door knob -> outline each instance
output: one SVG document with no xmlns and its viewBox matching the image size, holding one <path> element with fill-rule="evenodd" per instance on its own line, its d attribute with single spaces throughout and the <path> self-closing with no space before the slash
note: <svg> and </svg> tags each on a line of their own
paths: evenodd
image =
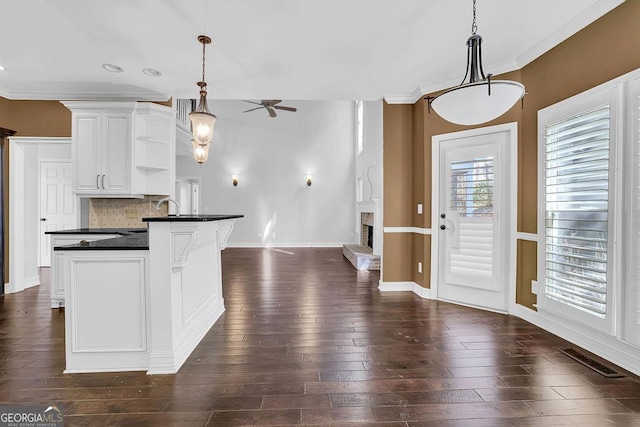
<svg viewBox="0 0 640 427">
<path fill-rule="evenodd" d="M 443 230 L 447 229 L 446 228 L 446 226 L 444 225 L 440 225 L 440 229 Z"/>
<path fill-rule="evenodd" d="M 40 218 L 40 221 L 47 221 L 47 219 L 45 218 Z"/>
<path fill-rule="evenodd" d="M 445 218 L 445 214 L 443 213 L 439 216 L 443 219 Z"/>
</svg>

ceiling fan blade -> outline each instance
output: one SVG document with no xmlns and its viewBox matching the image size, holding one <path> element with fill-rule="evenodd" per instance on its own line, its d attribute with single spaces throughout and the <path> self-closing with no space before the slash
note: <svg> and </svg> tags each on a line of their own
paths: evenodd
<svg viewBox="0 0 640 427">
<path fill-rule="evenodd" d="M 261 100 L 261 103 L 264 105 L 274 106 L 275 105 L 282 102 L 282 100 Z"/>
<path fill-rule="evenodd" d="M 245 113 L 248 112 L 254 111 L 260 109 L 264 108 L 262 107 L 263 106 L 251 109 L 244 111 Z"/>
<path fill-rule="evenodd" d="M 273 106 L 273 108 L 287 111 L 296 112 L 297 110 L 298 109 L 293 107 L 279 106 Z"/>
<path fill-rule="evenodd" d="M 244 102 L 251 103 L 257 105 L 262 105 L 264 104 L 252 101 L 247 100 L 243 100 Z"/>
<path fill-rule="evenodd" d="M 270 117 L 273 118 L 277 116 L 277 115 L 274 109 L 267 105 L 265 107 L 269 113 Z"/>
</svg>

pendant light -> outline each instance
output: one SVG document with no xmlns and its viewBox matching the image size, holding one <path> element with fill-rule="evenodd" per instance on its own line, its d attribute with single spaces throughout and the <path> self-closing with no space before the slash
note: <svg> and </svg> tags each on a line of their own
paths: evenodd
<svg viewBox="0 0 640 427">
<path fill-rule="evenodd" d="M 492 80 L 492 73 L 485 76 L 482 65 L 481 48 L 482 40 L 481 36 L 476 34 L 477 30 L 476 17 L 476 0 L 473 0 L 473 13 L 472 34 L 467 41 L 467 66 L 466 73 L 460 85 L 449 89 L 435 97 L 425 97 L 429 104 L 443 119 L 456 124 L 465 125 L 476 125 L 490 121 L 500 116 L 506 112 L 519 100 L 525 95 L 525 88 L 521 83 L 507 80 Z M 470 81 L 464 83 L 468 76 Z"/>
<path fill-rule="evenodd" d="M 191 140 L 193 151 L 193 156 L 196 162 L 201 164 L 207 161 L 209 152 L 210 144 L 198 144 L 195 140 Z"/>
<path fill-rule="evenodd" d="M 195 111 L 189 114 L 192 127 L 193 139 L 192 143 L 194 151 L 194 158 L 198 163 L 202 163 L 207 160 L 209 148 L 213 137 L 213 129 L 216 122 L 216 116 L 209 111 L 206 98 L 207 94 L 207 85 L 205 81 L 205 53 L 206 45 L 211 43 L 211 38 L 205 35 L 199 35 L 198 40 L 202 45 L 202 80 L 196 83 L 200 89 L 199 93 L 200 97 L 198 105 Z"/>
</svg>

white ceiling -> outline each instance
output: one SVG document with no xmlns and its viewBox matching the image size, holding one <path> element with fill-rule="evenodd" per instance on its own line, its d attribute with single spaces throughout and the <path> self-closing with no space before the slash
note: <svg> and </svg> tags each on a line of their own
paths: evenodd
<svg viewBox="0 0 640 427">
<path fill-rule="evenodd" d="M 424 93 L 459 84 L 464 74 L 466 61 L 466 39 L 471 34 L 472 0 L 99 0 L 3 0 L 0 30 L 0 64 L 7 69 L 0 72 L 0 96 L 12 99 L 133 99 L 163 100 L 169 97 L 196 98 L 198 89 L 195 84 L 201 77 L 201 46 L 195 38 L 203 32 L 214 40 L 207 50 L 206 80 L 209 86 L 209 99 L 375 100 L 384 97 L 391 102 L 411 102 Z M 478 33 L 483 37 L 484 71 L 496 74 L 520 68 L 618 5 L 625 0 L 477 0 Z M 125 70 L 119 74 L 109 73 L 100 66 L 104 63 L 117 64 Z M 159 70 L 163 76 L 151 77 L 141 72 L 146 66 Z"/>
</svg>

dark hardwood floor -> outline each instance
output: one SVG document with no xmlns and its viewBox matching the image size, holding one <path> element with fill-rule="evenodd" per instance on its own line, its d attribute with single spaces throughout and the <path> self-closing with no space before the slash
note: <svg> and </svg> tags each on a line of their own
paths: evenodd
<svg viewBox="0 0 640 427">
<path fill-rule="evenodd" d="M 358 272 L 342 257 L 340 249 L 227 249 L 223 253 L 224 287 L 226 311 L 176 375 L 148 376 L 140 372 L 64 375 L 64 311 L 50 309 L 48 286 L 44 285 L 0 298 L 0 404 L 63 404 L 66 425 L 194 426 L 295 425 L 471 426 L 476 427 L 576 425 L 585 426 L 640 426 L 640 380 L 626 372 L 625 378 L 607 379 L 557 351 L 574 346 L 518 318 L 422 299 L 410 293 L 379 293 L 377 273 Z M 113 298 L 113 317 L 118 315 L 117 295 Z"/>
</svg>

